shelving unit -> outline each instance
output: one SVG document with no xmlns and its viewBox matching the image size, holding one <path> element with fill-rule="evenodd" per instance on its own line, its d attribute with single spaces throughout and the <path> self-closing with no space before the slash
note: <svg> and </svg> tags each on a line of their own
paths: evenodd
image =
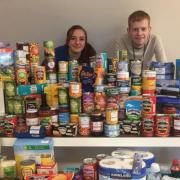
<svg viewBox="0 0 180 180">
<path fill-rule="evenodd" d="M 178 137 L 166 137 L 162 138 L 156 137 L 145 137 L 147 138 L 141 137 L 118 137 L 114 138 L 102 137 L 95 138 L 95 137 L 57 137 L 53 137 L 55 147 L 180 147 L 180 138 Z M 14 142 L 15 142 L 16 138 L 0 138 L 0 139 L 2 146 L 8 147 L 9 146 L 13 146 Z"/>
</svg>

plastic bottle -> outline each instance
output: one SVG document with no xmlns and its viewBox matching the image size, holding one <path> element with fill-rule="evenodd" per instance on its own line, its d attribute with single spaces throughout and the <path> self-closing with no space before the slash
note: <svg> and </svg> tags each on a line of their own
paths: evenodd
<svg viewBox="0 0 180 180">
<path fill-rule="evenodd" d="M 171 176 L 175 178 L 180 178 L 180 171 L 179 160 L 178 159 L 174 159 L 172 162 L 171 169 Z"/>
<path fill-rule="evenodd" d="M 148 176 L 147 175 L 147 180 L 162 180 L 162 177 L 160 172 L 160 168 L 159 164 L 155 163 L 152 163 L 150 169 Z"/>
</svg>

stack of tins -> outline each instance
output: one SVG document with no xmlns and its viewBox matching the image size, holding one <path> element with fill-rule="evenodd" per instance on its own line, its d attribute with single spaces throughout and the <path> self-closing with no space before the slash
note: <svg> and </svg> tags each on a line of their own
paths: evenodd
<svg viewBox="0 0 180 180">
<path fill-rule="evenodd" d="M 140 60 L 130 60 L 129 66 L 131 79 L 131 88 L 130 95 L 133 96 L 141 95 L 142 81 L 141 74 L 142 76 L 142 61 Z"/>
<path fill-rule="evenodd" d="M 156 73 L 155 71 L 145 70 L 142 73 L 142 87 L 143 91 L 142 112 L 142 126 L 141 131 L 142 129 L 142 135 L 150 137 L 155 135 L 155 128 L 157 125 L 157 123 L 155 123 L 156 105 L 156 98 L 155 94 L 156 86 Z"/>
<path fill-rule="evenodd" d="M 53 41 L 45 41 L 43 42 L 44 50 L 44 59 L 45 57 L 44 62 L 46 67 L 46 71 L 47 83 L 51 84 L 56 83 L 57 83 L 56 71 L 56 67 L 55 56 L 54 45 Z"/>
<path fill-rule="evenodd" d="M 105 89 L 106 95 L 106 101 L 107 103 L 106 108 L 106 112 L 104 128 L 104 132 L 105 136 L 112 137 L 114 137 L 119 136 L 120 132 L 120 126 L 118 121 L 118 117 L 119 101 L 119 89 L 116 87 L 109 87 Z"/>
<path fill-rule="evenodd" d="M 128 64 L 128 58 L 127 51 L 125 50 L 120 50 L 122 51 L 117 51 L 117 56 L 119 59 L 118 63 L 117 61 L 116 70 L 117 80 L 116 85 L 119 89 L 119 112 L 118 117 L 121 124 L 123 119 L 124 121 L 125 117 L 125 100 L 128 98 L 130 89 L 129 69 Z"/>
</svg>

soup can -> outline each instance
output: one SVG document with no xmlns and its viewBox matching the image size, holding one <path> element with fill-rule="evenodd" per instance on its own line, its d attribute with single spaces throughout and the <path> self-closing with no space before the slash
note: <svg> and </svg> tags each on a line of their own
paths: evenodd
<svg viewBox="0 0 180 180">
<path fill-rule="evenodd" d="M 34 69 L 34 75 L 35 83 L 37 84 L 41 84 L 46 83 L 46 73 L 45 66 L 35 66 Z"/>
<path fill-rule="evenodd" d="M 59 61 L 58 64 L 58 72 L 61 74 L 68 74 L 68 62 L 66 61 Z"/>
<path fill-rule="evenodd" d="M 87 114 L 80 114 L 79 121 L 79 134 L 82 136 L 89 136 L 91 132 L 90 129 L 90 116 Z"/>
<path fill-rule="evenodd" d="M 170 136 L 171 123 L 171 119 L 169 115 L 163 114 L 157 114 L 155 117 L 155 135 L 159 137 L 166 137 Z"/>
</svg>

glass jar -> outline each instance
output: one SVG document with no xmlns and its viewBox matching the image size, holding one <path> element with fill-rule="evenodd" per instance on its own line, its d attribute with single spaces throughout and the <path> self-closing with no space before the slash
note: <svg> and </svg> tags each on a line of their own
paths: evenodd
<svg viewBox="0 0 180 180">
<path fill-rule="evenodd" d="M 103 134 L 103 117 L 101 113 L 99 112 L 95 112 L 91 114 L 91 120 L 90 124 L 91 130 L 91 135 L 94 136 L 102 136 Z"/>
</svg>

